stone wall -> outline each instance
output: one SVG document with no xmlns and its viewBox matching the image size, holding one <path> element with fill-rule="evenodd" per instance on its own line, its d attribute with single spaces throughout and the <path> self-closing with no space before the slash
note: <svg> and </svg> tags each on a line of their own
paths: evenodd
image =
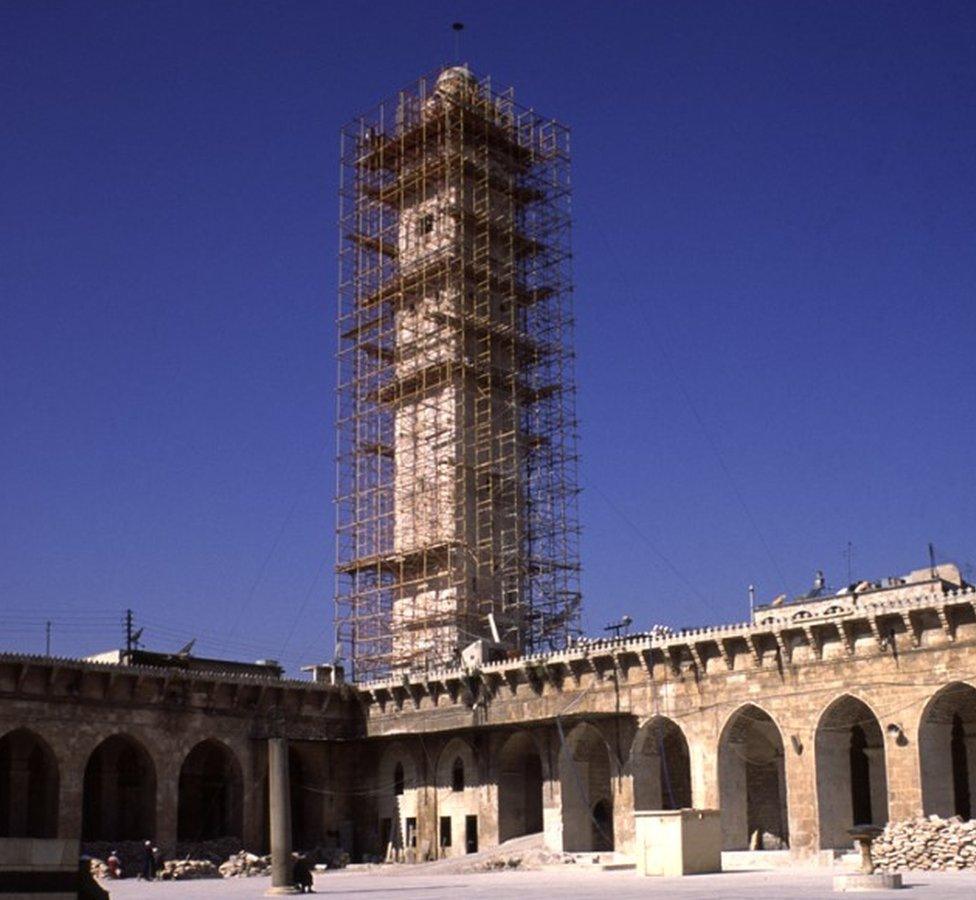
<svg viewBox="0 0 976 900">
<path fill-rule="evenodd" d="M 550 849 L 634 851 L 634 809 L 679 803 L 721 810 L 726 849 L 746 848 L 758 833 L 786 841 L 799 856 L 851 845 L 847 830 L 860 818 L 880 824 L 932 814 L 971 817 L 976 798 L 976 635 L 971 592 L 865 609 L 861 618 L 706 629 L 674 635 L 644 635 L 580 645 L 561 653 L 491 663 L 472 671 L 453 669 L 355 687 L 24 657 L 0 657 L 0 833 L 77 836 L 97 822 L 119 839 L 149 837 L 169 847 L 179 838 L 180 808 L 202 799 L 187 792 L 208 790 L 221 815 L 195 816 L 211 829 L 239 827 L 246 847 L 260 850 L 266 844 L 266 741 L 270 735 L 290 738 L 292 816 L 297 844 L 342 847 L 356 857 L 416 859 L 455 856 L 541 829 Z"/>
</svg>

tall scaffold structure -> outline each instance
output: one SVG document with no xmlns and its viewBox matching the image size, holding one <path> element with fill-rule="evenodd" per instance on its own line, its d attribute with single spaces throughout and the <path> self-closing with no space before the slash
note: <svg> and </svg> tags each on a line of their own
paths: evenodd
<svg viewBox="0 0 976 900">
<path fill-rule="evenodd" d="M 559 649 L 578 631 L 580 610 L 578 501 L 570 233 L 569 133 L 565 127 L 515 103 L 513 89 L 498 91 L 460 65 L 423 78 L 342 129 L 338 335 L 337 450 L 336 646 L 359 682 L 453 664 L 464 646 L 483 638 L 505 653 Z"/>
</svg>

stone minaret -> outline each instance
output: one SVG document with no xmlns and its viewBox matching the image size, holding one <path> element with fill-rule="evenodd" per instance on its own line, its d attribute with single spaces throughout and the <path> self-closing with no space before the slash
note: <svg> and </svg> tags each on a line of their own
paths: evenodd
<svg viewBox="0 0 976 900">
<path fill-rule="evenodd" d="M 565 635 L 576 614 L 574 525 L 567 510 L 574 502 L 575 440 L 569 358 L 565 238 L 569 218 L 559 216 L 560 169 L 563 129 L 515 106 L 509 95 L 496 95 L 464 67 L 453 67 L 382 108 L 379 116 L 356 121 L 343 157 L 351 172 L 345 182 L 340 302 L 338 639 L 361 675 L 451 665 L 465 644 L 495 635 L 512 651 Z"/>
</svg>

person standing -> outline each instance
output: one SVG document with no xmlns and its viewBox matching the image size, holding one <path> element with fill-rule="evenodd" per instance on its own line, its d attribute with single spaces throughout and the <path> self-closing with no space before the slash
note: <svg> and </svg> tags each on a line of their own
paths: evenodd
<svg viewBox="0 0 976 900">
<path fill-rule="evenodd" d="M 141 876 L 144 880 L 149 881 L 155 879 L 155 862 L 151 840 L 146 840 L 144 843 Z"/>
</svg>

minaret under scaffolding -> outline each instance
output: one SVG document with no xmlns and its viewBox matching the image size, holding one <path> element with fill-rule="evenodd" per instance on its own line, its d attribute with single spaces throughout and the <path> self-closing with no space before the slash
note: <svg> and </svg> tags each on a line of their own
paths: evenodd
<svg viewBox="0 0 976 900">
<path fill-rule="evenodd" d="M 337 425 L 338 430 L 336 646 L 358 681 L 454 664 L 463 647 L 483 637 L 507 650 L 527 652 L 561 647 L 577 629 L 580 603 L 570 257 L 569 134 L 563 126 L 516 105 L 511 89 L 500 93 L 461 66 L 418 82 L 342 131 L 341 229 Z"/>
</svg>

